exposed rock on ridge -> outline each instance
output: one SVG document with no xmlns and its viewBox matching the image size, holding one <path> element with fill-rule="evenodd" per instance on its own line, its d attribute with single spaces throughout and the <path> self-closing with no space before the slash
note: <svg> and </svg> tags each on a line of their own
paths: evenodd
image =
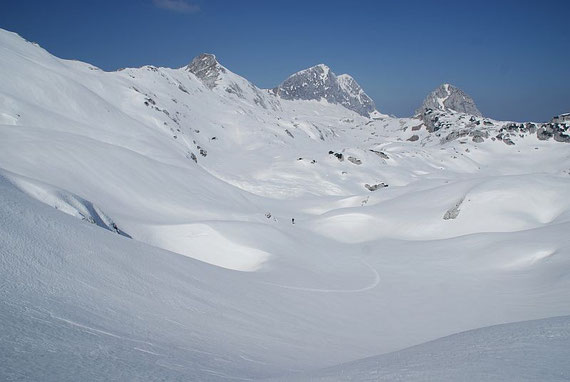
<svg viewBox="0 0 570 382">
<path fill-rule="evenodd" d="M 451 111 L 477 116 L 482 116 L 475 103 L 474 100 L 460 89 L 452 85 L 446 83 L 441 85 L 429 94 L 425 99 L 421 107 L 416 112 L 416 114 L 421 114 L 428 110 L 433 110 L 446 112 Z"/>
<path fill-rule="evenodd" d="M 375 109 L 374 103 L 351 76 L 345 74 L 337 76 L 331 71 L 329 67 L 323 64 L 320 64 L 293 74 L 289 77 L 277 87 L 273 89 L 274 93 L 287 100 L 317 100 L 324 99 L 331 103 L 339 104 L 364 116 L 369 116 Z"/>
<path fill-rule="evenodd" d="M 187 70 L 195 75 L 209 88 L 211 89 L 215 87 L 220 77 L 220 74 L 226 72 L 226 69 L 220 65 L 213 54 L 203 53 L 193 59 L 189 65 L 187 65 L 186 70 Z"/>
</svg>

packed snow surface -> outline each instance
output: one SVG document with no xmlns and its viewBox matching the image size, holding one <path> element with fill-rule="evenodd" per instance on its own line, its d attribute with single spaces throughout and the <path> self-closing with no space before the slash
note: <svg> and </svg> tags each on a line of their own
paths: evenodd
<svg viewBox="0 0 570 382">
<path fill-rule="evenodd" d="M 295 378 L 409 380 L 465 379 L 464 369 L 476 380 L 568 379 L 568 317 L 570 313 L 570 179 L 569 145 L 524 134 L 511 135 L 513 146 L 498 140 L 442 139 L 415 118 L 391 118 L 374 111 L 370 118 L 324 99 L 285 99 L 271 90 L 261 89 L 221 65 L 213 55 L 202 55 L 180 69 L 146 67 L 107 72 L 84 63 L 59 59 L 15 34 L 0 30 L 0 380 L 189 380 L 214 381 Z M 448 135 L 468 125 L 470 116 L 450 113 Z M 339 76 L 344 88 L 360 92 L 347 76 Z M 538 319 L 543 321 L 485 327 Z"/>
</svg>

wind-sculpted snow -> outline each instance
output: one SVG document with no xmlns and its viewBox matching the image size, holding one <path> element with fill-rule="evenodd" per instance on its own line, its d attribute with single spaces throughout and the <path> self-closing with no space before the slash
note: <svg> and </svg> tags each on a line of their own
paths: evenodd
<svg viewBox="0 0 570 382">
<path fill-rule="evenodd" d="M 58 210 L 70 215 L 89 222 L 107 230 L 111 231 L 130 238 L 128 234 L 122 231 L 110 217 L 106 215 L 103 211 L 92 203 L 78 196 L 71 193 L 43 183 L 12 174 L 6 173 L 3 177 L 23 192 L 32 197 Z"/>
<path fill-rule="evenodd" d="M 327 99 L 287 99 L 260 89 L 207 56 L 190 66 L 174 69 L 149 66 L 106 72 L 81 62 L 61 60 L 16 35 L 0 30 L 0 327 L 0 380 L 245 380 L 269 378 L 323 368 L 394 351 L 463 331 L 498 324 L 570 314 L 570 169 L 566 125 L 513 124 L 451 111 L 433 111 L 427 118 L 393 118 L 374 113 L 372 119 Z M 339 76 L 342 86 L 364 99 L 347 76 Z M 482 358 L 473 368 L 498 367 L 490 358 Z M 545 345 L 543 351 L 555 360 L 558 347 Z M 560 376 L 569 369 L 552 363 Z"/>
</svg>

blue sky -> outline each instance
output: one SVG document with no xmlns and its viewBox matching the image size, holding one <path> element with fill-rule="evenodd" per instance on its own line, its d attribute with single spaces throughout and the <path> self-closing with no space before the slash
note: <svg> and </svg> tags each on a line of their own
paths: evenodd
<svg viewBox="0 0 570 382">
<path fill-rule="evenodd" d="M 336 74 L 349 73 L 360 83 L 382 112 L 403 116 L 411 115 L 427 93 L 443 82 L 452 83 L 471 95 L 485 115 L 499 119 L 542 121 L 562 112 L 570 112 L 570 1 L 460 1 L 405 1 L 332 1 L 142 0 L 89 1 L 75 0 L 49 1 L 5 0 L 0 8 L 0 27 L 16 32 L 29 40 L 37 42 L 56 56 L 86 61 L 107 70 L 147 64 L 180 68 L 201 52 L 215 53 L 222 64 L 261 87 L 273 87 L 295 71 L 320 63 L 328 64 Z"/>
</svg>

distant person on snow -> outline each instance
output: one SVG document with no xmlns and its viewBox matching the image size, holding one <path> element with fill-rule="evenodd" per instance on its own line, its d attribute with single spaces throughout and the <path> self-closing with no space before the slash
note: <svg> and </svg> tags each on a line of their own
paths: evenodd
<svg viewBox="0 0 570 382">
<path fill-rule="evenodd" d="M 292 224 L 295 224 L 295 220 L 293 217 L 291 220 Z"/>
</svg>

